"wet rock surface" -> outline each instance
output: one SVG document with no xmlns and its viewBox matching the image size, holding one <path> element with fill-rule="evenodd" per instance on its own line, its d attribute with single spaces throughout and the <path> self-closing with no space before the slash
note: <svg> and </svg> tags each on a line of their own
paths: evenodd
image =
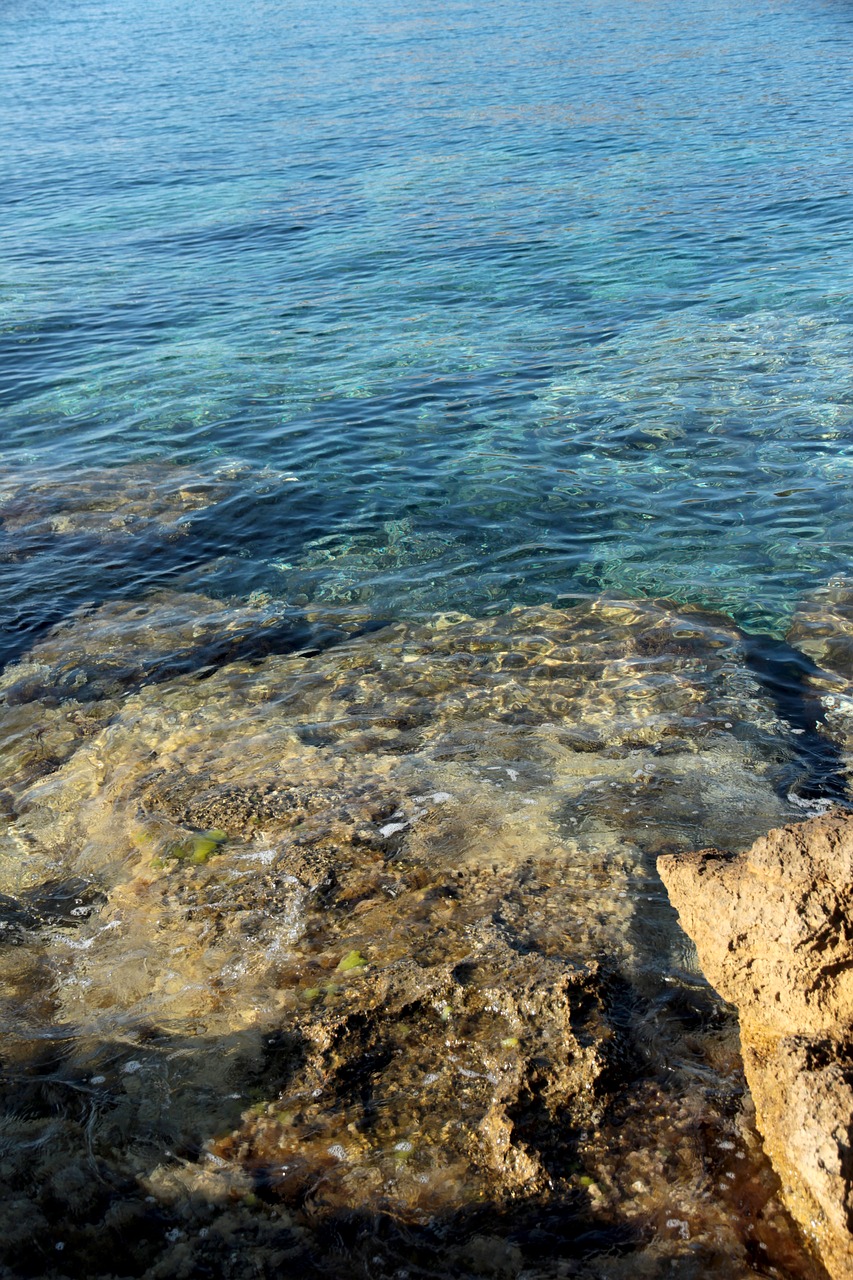
<svg viewBox="0 0 853 1280">
<path fill-rule="evenodd" d="M 786 1203 L 818 1246 L 832 1276 L 853 1276 L 853 1222 L 851 1136 L 853 1129 L 853 951 L 850 922 L 853 917 L 853 817 L 839 813 L 774 831 L 737 856 L 712 850 L 685 856 L 663 856 L 657 864 L 684 927 L 696 943 L 702 968 L 720 994 L 738 1007 L 745 1068 L 765 1146 L 781 1178 Z"/>
<path fill-rule="evenodd" d="M 5 821 L 0 838 L 0 912 L 14 944 L 2 947 L 4 1114 L 0 1175 L 10 1188 L 0 1237 L 10 1275 L 315 1275 L 596 1277 L 821 1276 L 784 1210 L 749 1117 L 733 1018 L 696 972 L 654 868 L 656 855 L 714 843 L 740 847 L 793 814 L 785 797 L 800 765 L 788 726 L 747 665 L 742 637 L 728 620 L 664 603 L 600 599 L 566 610 L 531 608 L 480 620 L 453 613 L 344 640 L 321 652 L 227 652 L 169 675 L 170 654 L 194 649 L 152 604 L 135 620 L 114 609 L 76 617 L 3 677 L 11 695 L 1 748 Z M 263 634 L 267 614 L 222 616 L 198 600 L 199 654 L 219 628 Z M 23 712 L 46 719 L 49 749 L 36 770 L 22 757 Z M 73 886 L 80 914 L 53 908 L 54 886 Z"/>
</svg>

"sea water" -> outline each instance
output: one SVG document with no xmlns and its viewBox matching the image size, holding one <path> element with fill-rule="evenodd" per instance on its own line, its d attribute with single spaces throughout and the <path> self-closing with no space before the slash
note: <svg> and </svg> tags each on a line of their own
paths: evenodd
<svg viewBox="0 0 853 1280">
<path fill-rule="evenodd" d="M 745 1095 L 734 1018 L 704 982 L 655 873 L 656 855 L 712 845 L 738 849 L 769 828 L 849 796 L 853 425 L 849 72 L 853 17 L 842 2 L 618 0 L 336 5 L 6 0 L 0 7 L 0 623 L 0 953 L 2 1250 L 13 1276 L 331 1275 L 612 1280 L 821 1276 L 780 1201 Z"/>
<path fill-rule="evenodd" d="M 376 564 L 370 586 L 392 617 L 420 610 L 419 581 L 447 606 L 475 600 L 495 608 L 608 589 L 687 600 L 726 611 L 750 629 L 782 634 L 798 596 L 847 566 L 851 550 L 850 117 L 845 105 L 853 20 L 843 3 L 595 3 L 358 5 L 16 3 L 3 5 L 0 137 L 0 382 L 6 474 L 46 468 L 71 484 L 80 468 L 154 459 L 208 464 L 224 457 L 295 477 L 276 494 L 235 503 L 191 544 L 149 556 L 145 577 L 162 583 L 204 567 L 236 594 L 261 587 L 282 594 L 301 560 L 327 580 L 353 545 L 377 560 L 401 526 L 392 568 Z M 11 628 L 35 629 L 64 612 L 67 602 L 133 592 L 140 565 L 82 546 L 53 557 L 35 554 L 3 575 L 2 613 Z"/>
</svg>

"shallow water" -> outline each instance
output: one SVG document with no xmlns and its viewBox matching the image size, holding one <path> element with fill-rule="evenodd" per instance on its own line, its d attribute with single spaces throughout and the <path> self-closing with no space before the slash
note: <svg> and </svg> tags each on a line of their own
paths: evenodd
<svg viewBox="0 0 853 1280">
<path fill-rule="evenodd" d="M 83 611 L 51 631 L 0 678 L 4 829 L 0 838 L 0 955 L 5 1083 L 1 1164 L 9 1190 L 2 1239 L 14 1275 L 112 1275 L 116 1250 L 125 1275 L 212 1274 L 273 1275 L 286 1265 L 319 1275 L 424 1276 L 780 1276 L 816 1280 L 822 1274 L 784 1212 L 750 1117 L 733 1017 L 703 981 L 654 869 L 657 854 L 710 845 L 735 849 L 822 802 L 806 796 L 818 742 L 835 761 L 842 795 L 851 763 L 846 738 L 811 721 L 845 681 L 826 670 L 801 692 L 799 723 L 783 716 L 749 638 L 723 616 L 657 602 L 605 597 L 567 609 L 519 607 L 495 618 L 443 613 L 421 622 L 357 628 L 348 609 L 308 614 L 269 600 L 242 607 L 195 594 L 169 592 Z"/>
<path fill-rule="evenodd" d="M 844 88 L 853 40 L 851 15 L 843 3 L 619 3 L 474 6 L 462 0 L 402 12 L 379 1 L 329 12 L 312 5 L 41 3 L 16 0 L 2 9 L 4 110 L 0 118 L 0 299 L 4 456 L 13 475 L 148 458 L 208 463 L 223 456 L 273 467 L 297 481 L 229 506 L 192 541 L 135 559 L 85 547 L 40 550 L 5 574 L 2 608 L 10 625 L 27 629 L 59 616 L 64 602 L 129 592 L 140 579 L 206 571 L 230 591 L 293 591 L 306 576 L 316 592 L 339 592 L 341 574 L 396 617 L 434 604 L 496 608 L 608 587 L 721 607 L 752 629 L 782 632 L 799 593 L 848 565 L 851 548 L 849 122 Z"/>
<path fill-rule="evenodd" d="M 701 979 L 653 868 L 657 853 L 714 844 L 738 849 L 769 827 L 850 795 L 853 657 L 849 114 L 845 105 L 853 21 L 841 3 L 593 3 L 326 7 L 11 1 L 1 7 L 0 218 L 0 617 L 2 621 L 0 846 L 3 1246 L 9 1276 L 258 1275 L 688 1277 L 773 1275 L 814 1280 L 821 1272 L 783 1210 L 744 1096 L 734 1020 Z"/>
</svg>

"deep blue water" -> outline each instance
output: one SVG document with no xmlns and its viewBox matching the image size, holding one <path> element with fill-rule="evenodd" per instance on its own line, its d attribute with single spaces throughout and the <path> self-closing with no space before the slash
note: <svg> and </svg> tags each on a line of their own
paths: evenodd
<svg viewBox="0 0 853 1280">
<path fill-rule="evenodd" d="M 3 0 L 0 4 L 0 386 L 3 472 L 8 480 L 56 470 L 72 486 L 78 470 L 152 459 L 209 468 L 229 458 L 297 477 L 225 504 L 181 539 L 143 545 L 48 539 L 22 553 L 13 533 L 4 538 L 0 614 L 11 630 L 28 635 L 79 600 L 134 593 L 153 583 L 339 599 L 350 579 L 391 615 L 447 606 L 490 609 L 610 589 L 696 601 L 729 611 L 747 628 L 782 633 L 798 597 L 849 566 L 853 544 L 853 336 L 852 9 L 840 0 L 524 0 L 275 4 L 227 0 Z"/>
</svg>

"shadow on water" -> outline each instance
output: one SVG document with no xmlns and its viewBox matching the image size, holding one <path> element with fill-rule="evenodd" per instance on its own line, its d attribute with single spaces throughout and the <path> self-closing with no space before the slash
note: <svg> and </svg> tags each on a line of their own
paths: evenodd
<svg viewBox="0 0 853 1280">
<path fill-rule="evenodd" d="M 844 805 L 850 804 L 849 788 L 838 743 L 820 728 L 825 719 L 825 710 L 813 680 L 824 673 L 807 655 L 784 642 L 766 634 L 743 634 L 746 665 L 774 704 L 779 715 L 790 724 L 794 732 L 793 749 L 802 773 L 792 786 L 794 802 L 829 801 Z"/>
<path fill-rule="evenodd" d="M 514 1117 L 528 1150 L 542 1156 L 553 1177 L 545 1191 L 473 1194 L 466 1201 L 450 1190 L 444 1205 L 407 1212 L 358 1179 L 343 1192 L 335 1157 L 303 1157 L 298 1149 L 279 1149 L 275 1163 L 257 1158 L 245 1136 L 247 1118 L 297 1085 L 308 1047 L 298 1033 L 243 1031 L 220 1037 L 194 1039 L 135 1028 L 128 1039 L 96 1041 L 55 1028 L 51 1040 L 4 1043 L 0 1108 L 0 1274 L 7 1280 L 111 1280 L 115 1277 L 192 1277 L 237 1280 L 302 1275 L 333 1280 L 458 1280 L 576 1277 L 580 1280 L 632 1280 L 636 1276 L 697 1280 L 734 1275 L 725 1244 L 704 1238 L 658 1255 L 654 1246 L 664 1216 L 677 1214 L 675 1187 L 672 1204 L 634 1221 L 597 1209 L 592 1178 L 571 1177 L 582 1167 L 579 1146 L 587 1135 L 555 1127 L 545 1108 L 526 1107 Z M 752 1275 L 825 1280 L 823 1270 L 789 1242 L 767 1252 L 775 1228 L 759 1221 L 769 1193 L 746 1182 L 734 1189 L 756 1236 L 745 1245 Z M 601 1133 L 617 1134 L 638 1124 L 635 1143 L 648 1137 L 627 1096 L 639 1062 L 633 1055 L 625 1064 L 627 1089 L 607 1108 Z M 706 1148 L 709 1174 L 721 1159 L 713 1130 L 696 1137 Z M 739 1106 L 736 1090 L 726 1106 Z M 370 1133 L 368 1112 L 361 1126 Z"/>
<path fill-rule="evenodd" d="M 291 1085 L 305 1060 L 305 1046 L 298 1035 L 242 1032 L 211 1040 L 190 1040 L 137 1029 L 131 1058 L 127 1041 L 85 1043 L 69 1036 L 7 1048 L 2 1070 L 0 1157 L 4 1186 L 0 1248 L 1 1274 L 8 1278 L 129 1276 L 274 1277 L 299 1273 L 320 1277 L 377 1277 L 513 1276 L 526 1266 L 562 1264 L 564 1275 L 580 1274 L 584 1260 L 630 1253 L 646 1243 L 646 1233 L 600 1218 L 583 1190 L 456 1205 L 428 1216 L 396 1212 L 366 1190 L 363 1204 L 337 1202 L 321 1164 L 308 1162 L 283 1184 L 280 1171 L 265 1163 L 232 1161 L 229 1172 L 204 1195 L 202 1177 L 180 1179 L 201 1166 L 217 1174 L 225 1163 L 213 1154 L 216 1136 L 235 1127 L 253 1099 L 273 1099 Z M 231 1089 L 214 1087 L 210 1057 L 234 1064 L 218 1081 Z M 526 1135 L 532 1143 L 553 1144 L 553 1138 L 533 1124 Z"/>
</svg>

